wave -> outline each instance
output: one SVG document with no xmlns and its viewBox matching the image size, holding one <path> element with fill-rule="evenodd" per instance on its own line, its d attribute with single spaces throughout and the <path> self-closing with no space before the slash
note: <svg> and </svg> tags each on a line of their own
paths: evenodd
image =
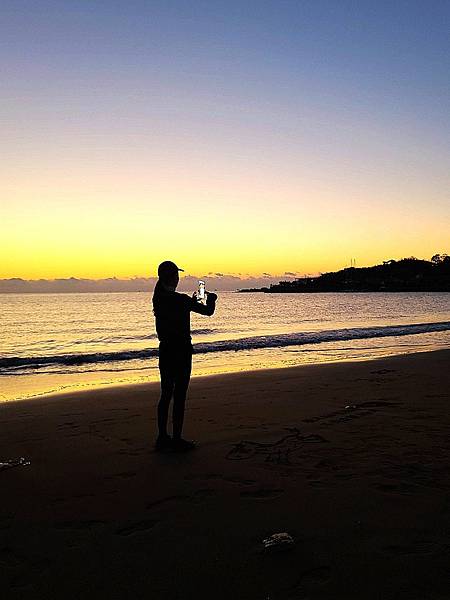
<svg viewBox="0 0 450 600">
<path fill-rule="evenodd" d="M 446 331 L 450 330 L 450 322 L 442 322 L 384 326 L 380 327 L 352 328 L 283 334 L 247 337 L 236 339 L 206 342 L 195 344 L 194 350 L 196 354 L 201 354 L 215 352 L 249 350 L 324 343 L 329 342 L 420 334 Z M 0 368 L 5 376 L 18 369 L 41 369 L 51 365 L 62 365 L 71 366 L 96 363 L 118 362 L 147 359 L 158 355 L 158 348 L 124 351 L 27 357 L 8 357 L 0 358 Z"/>
<path fill-rule="evenodd" d="M 114 336 L 91 340 L 90 343 L 101 341 L 108 342 L 114 342 L 118 341 L 122 342 L 127 340 L 132 342 L 150 340 L 157 339 L 157 333 L 151 333 L 153 334 L 133 335 L 118 335 Z M 213 333 L 217 331 L 216 329 L 206 328 L 199 328 L 197 329 L 192 329 L 191 332 L 194 335 L 207 335 Z M 86 343 L 83 339 L 77 343 L 83 344 Z"/>
<path fill-rule="evenodd" d="M 104 336 L 96 338 L 75 340 L 70 343 L 73 345 L 86 345 L 90 344 L 92 345 L 100 343 L 114 343 L 127 341 L 136 342 L 157 339 L 157 334 L 155 333 L 150 334 L 134 335 L 123 334 L 111 336 Z M 192 329 L 191 332 L 194 335 L 206 335 L 217 332 L 217 329 L 203 328 L 198 329 Z M 45 343 L 55 342 L 58 340 L 45 340 Z M 37 345 L 41 342 L 37 341 L 33 344 Z"/>
</svg>

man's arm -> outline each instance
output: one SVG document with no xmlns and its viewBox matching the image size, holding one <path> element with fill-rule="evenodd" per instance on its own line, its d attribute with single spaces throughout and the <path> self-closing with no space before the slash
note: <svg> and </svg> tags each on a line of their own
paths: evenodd
<svg viewBox="0 0 450 600">
<path fill-rule="evenodd" d="M 207 292 L 206 301 L 206 305 L 197 301 L 193 296 L 191 299 L 191 304 L 190 311 L 198 313 L 203 315 L 210 316 L 214 314 L 215 308 L 215 304 L 217 299 L 217 295 L 211 292 Z"/>
</svg>

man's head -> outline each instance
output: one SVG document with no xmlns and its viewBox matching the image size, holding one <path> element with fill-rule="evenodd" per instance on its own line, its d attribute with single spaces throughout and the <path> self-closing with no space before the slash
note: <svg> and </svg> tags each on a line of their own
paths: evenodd
<svg viewBox="0 0 450 600">
<path fill-rule="evenodd" d="M 170 289 L 175 290 L 178 284 L 179 280 L 179 276 L 178 272 L 184 269 L 178 268 L 175 263 L 171 261 L 164 261 L 159 265 L 158 270 L 158 274 L 159 280 L 163 283 L 166 288 Z"/>
</svg>

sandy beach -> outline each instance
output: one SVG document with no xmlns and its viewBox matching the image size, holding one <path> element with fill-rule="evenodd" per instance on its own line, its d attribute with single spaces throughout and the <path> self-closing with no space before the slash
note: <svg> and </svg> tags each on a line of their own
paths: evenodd
<svg viewBox="0 0 450 600">
<path fill-rule="evenodd" d="M 295 599 L 448 599 L 450 578 L 450 351 L 439 351 L 366 362 L 342 363 L 194 378 L 191 383 L 185 429 L 186 437 L 197 440 L 199 447 L 190 454 L 156 454 L 153 449 L 159 384 L 113 387 L 0 405 L 0 461 L 25 456 L 32 464 L 0 471 L 0 571 L 2 598 L 73 599 L 85 598 L 290 600 Z M 261 541 L 270 534 L 287 531 L 295 540 L 294 549 L 278 554 L 264 553 Z"/>
</svg>

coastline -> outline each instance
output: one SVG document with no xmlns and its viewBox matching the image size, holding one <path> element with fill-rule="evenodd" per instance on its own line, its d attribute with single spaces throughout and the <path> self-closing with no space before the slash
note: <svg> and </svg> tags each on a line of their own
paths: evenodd
<svg viewBox="0 0 450 600">
<path fill-rule="evenodd" d="M 449 583 L 448 566 L 450 519 L 450 440 L 450 391 L 449 350 L 441 350 L 366 361 L 320 364 L 220 375 L 199 376 L 192 379 L 186 415 L 185 434 L 199 441 L 198 449 L 187 455 L 154 454 L 155 409 L 159 393 L 158 382 L 65 393 L 1 404 L 0 456 L 4 459 L 24 456 L 32 464 L 1 471 L 0 555 L 4 581 L 14 599 L 32 593 L 34 598 L 124 597 L 185 598 L 293 598 L 445 598 Z M 297 540 L 293 552 L 273 556 L 264 554 L 260 540 L 277 531 L 287 531 Z"/>
<path fill-rule="evenodd" d="M 402 294 L 398 295 L 344 294 L 299 295 L 245 296 L 225 292 L 221 297 L 217 313 L 205 321 L 204 316 L 192 315 L 191 330 L 195 353 L 193 376 L 295 365 L 357 359 L 370 360 L 377 357 L 450 347 L 450 307 L 448 294 Z M 141 294 L 125 293 L 119 298 L 114 294 L 51 295 L 48 299 L 19 297 L 10 300 L 4 297 L 5 329 L 0 360 L 0 403 L 67 391 L 154 380 L 158 380 L 157 340 L 149 308 L 149 298 Z M 39 314 L 39 328 L 33 324 Z M 66 318 L 68 314 L 75 316 L 68 323 Z"/>
<path fill-rule="evenodd" d="M 250 368 L 246 362 L 235 361 L 234 353 L 228 353 L 228 363 L 204 366 L 206 365 L 196 357 L 203 356 L 195 352 L 194 368 L 191 377 L 191 381 L 198 378 L 214 376 L 222 376 L 238 374 L 301 368 L 308 366 L 382 360 L 391 357 L 411 355 L 449 350 L 448 344 L 439 341 L 423 343 L 420 349 L 408 345 L 401 348 L 390 348 L 376 347 L 359 349 L 356 345 L 363 340 L 353 340 L 354 347 L 350 349 L 338 349 L 325 356 L 322 349 L 315 351 L 310 347 L 308 357 L 303 356 L 301 361 L 284 352 L 284 348 L 270 348 L 258 349 L 260 366 L 255 364 L 256 356 L 252 359 Z M 81 392 L 91 392 L 101 389 L 138 385 L 159 384 L 159 374 L 156 360 L 148 366 L 144 375 L 142 368 L 125 372 L 109 373 L 106 379 L 100 371 L 59 374 L 53 373 L 4 377 L 5 386 L 0 394 L 0 404 L 15 402 L 25 402 L 50 396 L 71 395 Z"/>
</svg>

